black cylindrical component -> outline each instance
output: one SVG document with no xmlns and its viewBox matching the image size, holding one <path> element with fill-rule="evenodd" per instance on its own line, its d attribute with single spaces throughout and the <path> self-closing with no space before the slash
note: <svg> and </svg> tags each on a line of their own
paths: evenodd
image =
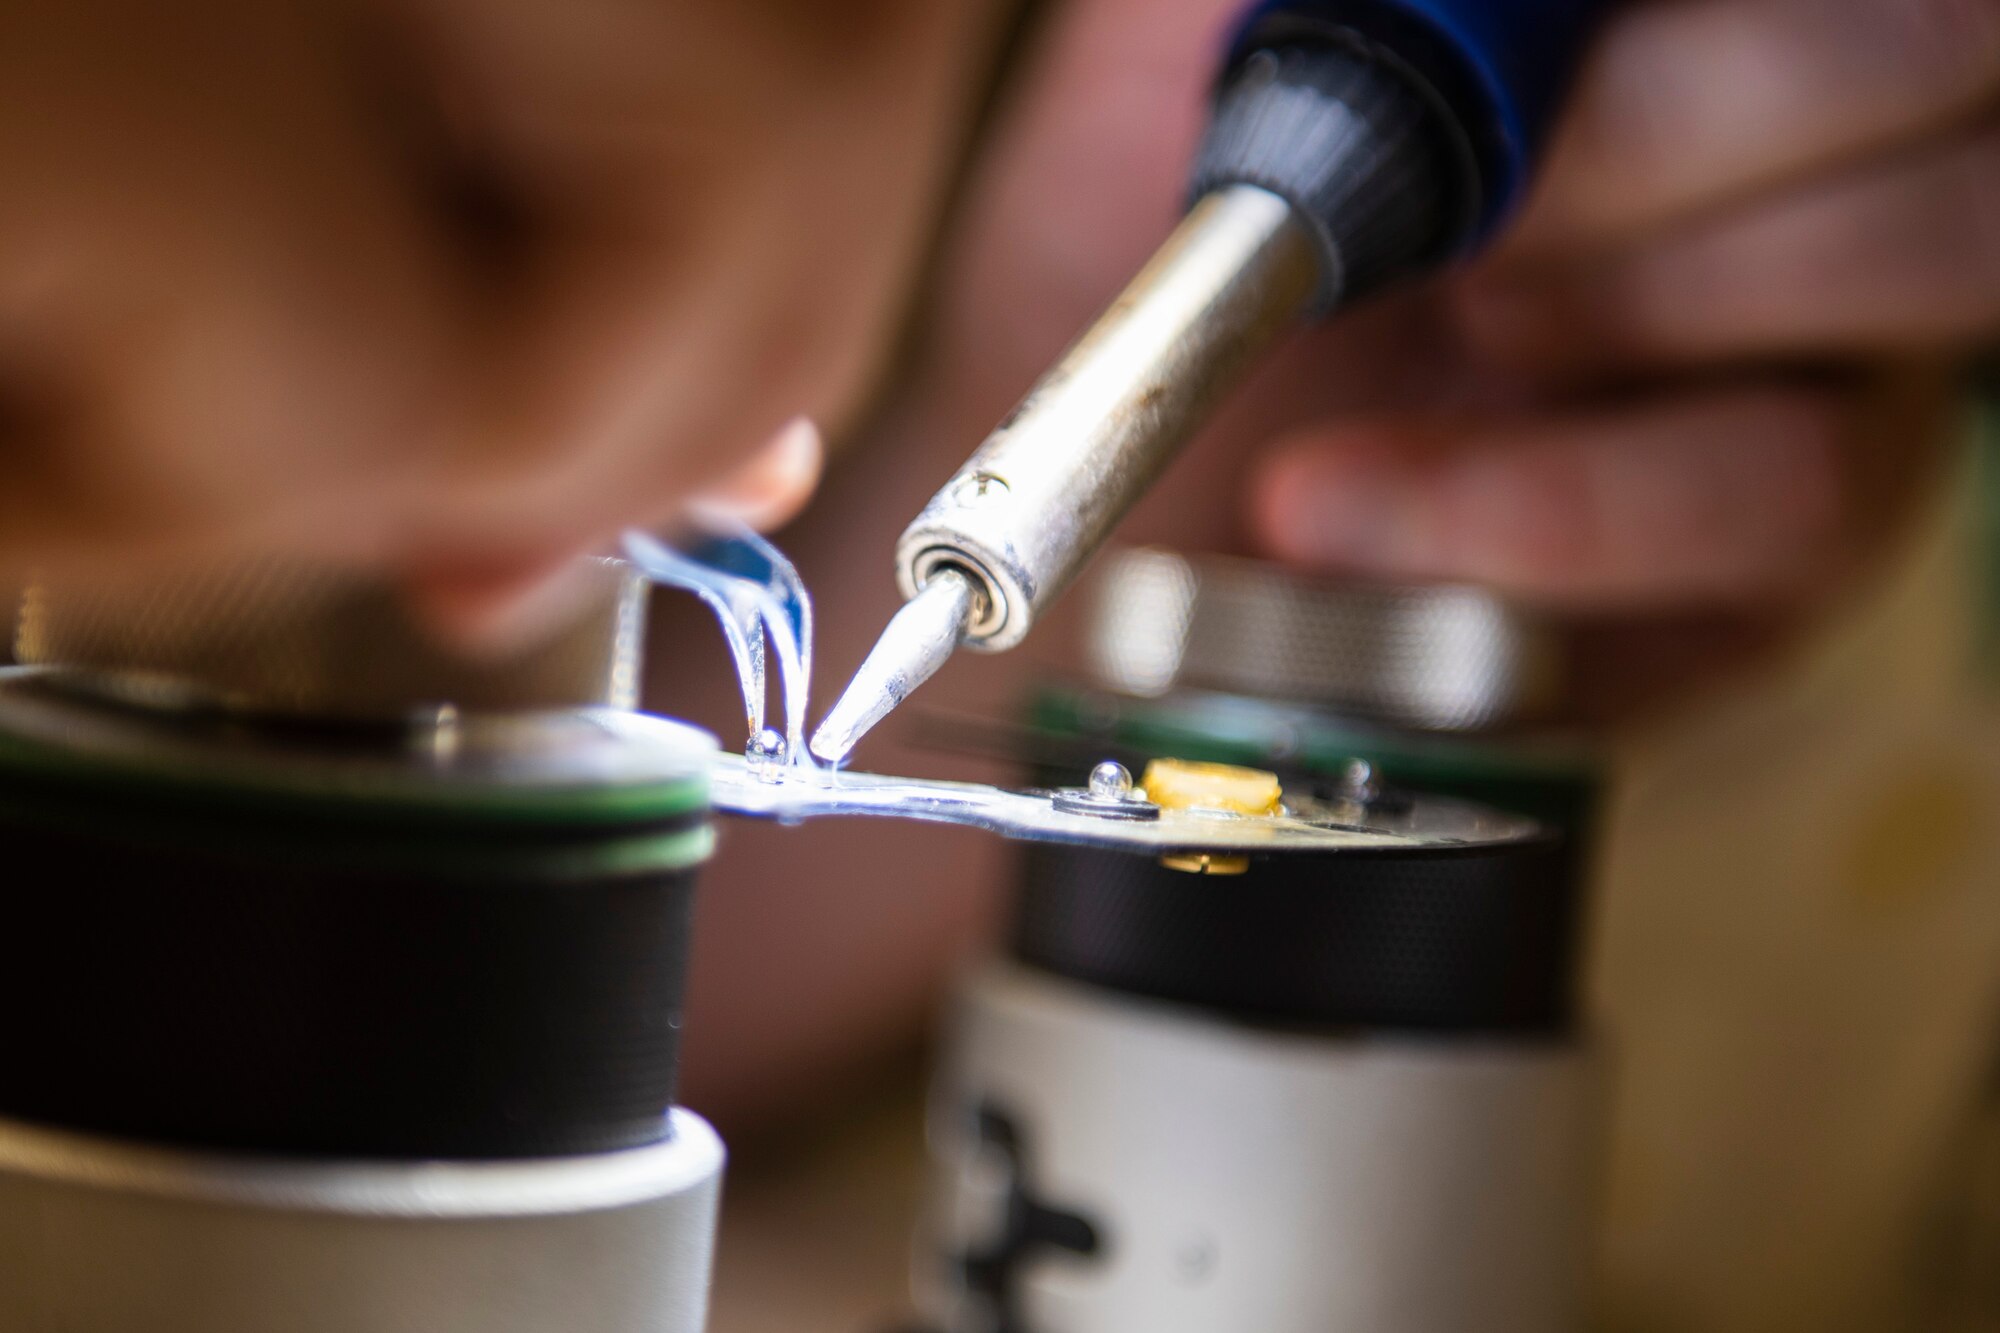
<svg viewBox="0 0 2000 1333">
<path fill-rule="evenodd" d="M 550 877 L 493 870 L 479 877 L 315 867 L 304 854 L 266 858 L 0 824 L 17 884 L 0 947 L 0 1009 L 13 1017 L 0 1070 L 0 1115 L 145 1140 L 301 1155 L 402 1158 L 540 1156 L 632 1146 L 659 1138 L 672 1103 L 692 880 L 690 872 Z"/>
<path fill-rule="evenodd" d="M 1195 197 L 1229 185 L 1255 185 L 1287 198 L 1317 240 L 1323 276 L 1317 304 L 1322 312 L 1366 295 L 1395 279 L 1434 266 L 1464 246 L 1479 218 L 1478 180 L 1470 152 L 1447 109 L 1414 71 L 1383 50 L 1338 29 L 1285 29 L 1268 41 L 1250 44 L 1226 70 L 1216 90 L 1209 126 L 1191 178 Z"/>
<path fill-rule="evenodd" d="M 1142 549 L 1106 559 L 1090 595 L 1086 639 L 1097 685 L 1044 684 L 1033 697 L 1029 740 L 1041 779 L 1052 783 L 1106 758 L 1137 768 L 1158 755 L 1280 773 L 1288 797 L 1304 804 L 1358 791 L 1366 818 L 1395 819 L 1395 802 L 1461 801 L 1534 821 L 1535 838 L 1466 836 L 1397 847 L 1246 861 L 1234 878 L 1190 876 L 1146 858 L 1042 847 L 1027 855 L 1012 940 L 1017 959 L 1069 978 L 1254 1019 L 1396 1031 L 1557 1035 L 1573 1029 L 1600 773 L 1590 748 L 1534 722 L 1560 688 L 1562 655 L 1539 623 L 1473 587 L 1353 587 L 1241 560 Z"/>
<path fill-rule="evenodd" d="M 230 762 L 225 780 L 205 780 L 200 745 L 168 724 L 121 717 L 109 731 L 120 738 L 169 736 L 172 763 L 147 764 L 143 746 L 116 755 L 8 732 L 19 708 L 57 726 L 100 716 L 102 707 L 47 696 L 20 681 L 0 683 L 0 1005 L 10 1024 L 0 1059 L 0 1116 L 141 1141 L 308 1157 L 488 1159 L 550 1156 L 632 1147 L 662 1138 L 673 1099 L 694 871 L 710 839 L 698 770 L 635 786 L 614 780 L 538 791 L 476 774 L 492 755 L 461 766 L 432 755 L 354 768 L 357 746 L 323 738 L 293 750 L 269 774 L 321 773 L 294 792 L 245 780 L 259 765 Z M 242 746 L 218 733 L 211 760 Z"/>
<path fill-rule="evenodd" d="M 1264 1022 L 1389 1030 L 1561 1034 L 1572 1025 L 1577 891 L 1558 841 L 1545 837 L 1487 845 L 1257 858 L 1239 875 L 1189 874 L 1144 856 L 1100 849 L 1037 845 L 1026 852 L 1009 944 L 1016 959 L 1070 979 Z"/>
</svg>

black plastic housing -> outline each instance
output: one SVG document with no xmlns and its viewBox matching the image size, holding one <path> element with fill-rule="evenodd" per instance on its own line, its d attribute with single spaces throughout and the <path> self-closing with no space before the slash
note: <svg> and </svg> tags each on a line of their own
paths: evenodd
<svg viewBox="0 0 2000 1333">
<path fill-rule="evenodd" d="M 1287 29 L 1284 36 L 1248 48 L 1226 69 L 1214 96 L 1209 126 L 1191 177 L 1194 197 L 1234 184 L 1255 185 L 1288 199 L 1318 241 L 1323 277 L 1316 304 L 1320 314 L 1359 299 L 1397 279 L 1442 263 L 1467 245 L 1479 219 L 1479 177 L 1469 149 L 1446 108 L 1417 74 L 1387 53 L 1335 28 L 1312 32 Z"/>
<path fill-rule="evenodd" d="M 304 1156 L 392 1159 L 541 1157 L 630 1147 L 663 1139 L 674 1091 L 695 870 L 621 870 L 607 847 L 676 833 L 672 824 L 579 828 L 531 822 L 497 828 L 379 826 L 333 814 L 281 822 L 217 805 L 155 822 L 82 779 L 19 791 L 20 776 L 0 769 L 0 1005 L 8 1030 L 0 1049 L 0 1116 L 162 1144 Z"/>
<path fill-rule="evenodd" d="M 1579 897 L 1570 859 L 1552 837 L 1492 846 L 1258 858 L 1240 875 L 1191 874 L 1144 856 L 1098 849 L 1037 845 L 1026 850 L 1009 943 L 1015 959 L 1073 980 L 1265 1023 L 1377 1030 L 1563 1035 L 1573 1027 Z"/>
</svg>

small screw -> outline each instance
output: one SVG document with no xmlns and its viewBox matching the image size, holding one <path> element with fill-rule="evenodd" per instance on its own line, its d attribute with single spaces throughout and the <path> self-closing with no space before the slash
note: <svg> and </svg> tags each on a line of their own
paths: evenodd
<svg viewBox="0 0 2000 1333">
<path fill-rule="evenodd" d="M 776 780 L 788 763 L 788 744 L 783 734 L 773 728 L 764 728 L 749 738 L 745 748 L 745 758 L 754 773 L 768 780 Z"/>
<path fill-rule="evenodd" d="M 1096 765 L 1089 774 L 1087 789 L 1091 797 L 1101 799 L 1126 799 L 1132 793 L 1133 779 L 1130 770 L 1116 760 L 1106 760 Z"/>
<path fill-rule="evenodd" d="M 1135 788 L 1132 774 L 1123 764 L 1107 759 L 1091 769 L 1085 788 L 1064 788 L 1051 793 L 1051 802 L 1058 811 L 1110 818 L 1150 820 L 1159 818 L 1159 807 L 1142 791 Z"/>
<path fill-rule="evenodd" d="M 1007 494 L 1010 488 L 1005 479 L 995 474 L 980 472 L 964 478 L 952 489 L 952 501 L 961 508 L 976 508 Z"/>
<path fill-rule="evenodd" d="M 1381 786 L 1373 765 L 1364 759 L 1357 758 L 1349 761 L 1343 770 L 1340 781 L 1340 794 L 1342 798 L 1366 805 L 1381 795 Z"/>
</svg>

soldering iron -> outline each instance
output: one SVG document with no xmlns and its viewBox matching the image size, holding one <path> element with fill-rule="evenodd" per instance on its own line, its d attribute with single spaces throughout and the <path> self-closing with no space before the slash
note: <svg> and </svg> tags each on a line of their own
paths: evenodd
<svg viewBox="0 0 2000 1333">
<path fill-rule="evenodd" d="M 896 543 L 897 576 L 906 601 L 811 741 L 820 758 L 836 762 L 962 645 L 989 652 L 1017 646 L 1228 390 L 1281 334 L 1304 320 L 1320 320 L 1395 282 L 1424 274 L 1477 251 L 1509 216 L 1528 184 L 1600 0 L 1266 0 L 1242 20 L 1222 65 L 1184 219 L 1136 277 L 923 509 Z"/>
</svg>

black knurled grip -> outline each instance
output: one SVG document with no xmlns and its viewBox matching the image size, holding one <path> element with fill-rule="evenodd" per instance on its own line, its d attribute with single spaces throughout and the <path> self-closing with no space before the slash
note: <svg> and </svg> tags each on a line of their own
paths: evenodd
<svg viewBox="0 0 2000 1333">
<path fill-rule="evenodd" d="M 119 810 L 103 810 L 103 837 L 0 818 L 0 1008 L 8 1032 L 0 1048 L 0 1115 L 151 1142 L 284 1154 L 398 1159 L 536 1157 L 632 1147 L 664 1137 L 674 1086 L 694 872 L 548 874 L 549 838 L 525 832 L 518 838 L 519 869 L 471 876 L 333 867 L 315 861 L 315 839 L 355 840 L 366 833 L 335 827 L 303 830 L 294 855 L 234 850 L 227 828 L 215 828 L 210 847 L 118 836 Z"/>
<path fill-rule="evenodd" d="M 1250 49 L 1229 67 L 1215 93 L 1209 126 L 1191 177 L 1195 198 L 1231 183 L 1257 186 L 1286 198 L 1311 227 L 1319 244 L 1324 277 L 1316 304 L 1323 313 L 1452 254 L 1476 219 L 1476 175 L 1469 155 L 1442 105 L 1410 70 L 1355 39 L 1335 31 L 1323 36 L 1300 36 Z"/>
</svg>

